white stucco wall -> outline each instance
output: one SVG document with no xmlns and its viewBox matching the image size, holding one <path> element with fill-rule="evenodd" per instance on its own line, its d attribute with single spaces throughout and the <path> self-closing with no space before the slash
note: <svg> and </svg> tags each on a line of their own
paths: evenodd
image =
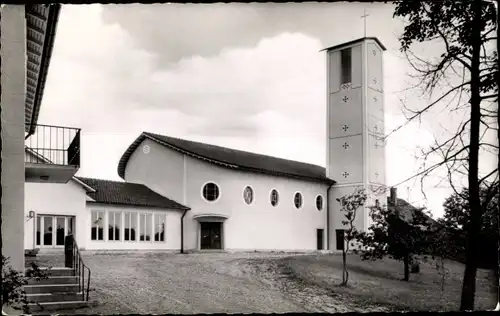
<svg viewBox="0 0 500 316">
<path fill-rule="evenodd" d="M 181 154 L 146 139 L 132 155 L 125 170 L 125 180 L 144 184 L 158 193 L 182 203 L 191 208 L 185 218 L 184 246 L 186 250 L 196 250 L 199 246 L 199 222 L 192 217 L 197 214 L 214 213 L 229 216 L 224 225 L 223 242 L 225 250 L 313 250 L 317 248 L 316 229 L 324 229 L 324 248 L 326 249 L 327 228 L 326 223 L 326 184 L 255 173 L 244 172 L 226 168 Z M 202 199 L 202 188 L 204 184 L 211 181 L 217 183 L 221 193 L 220 198 L 213 204 Z M 248 184 L 254 189 L 254 202 L 248 206 L 243 199 L 243 190 Z M 273 188 L 278 190 L 280 197 L 278 207 L 273 207 L 270 203 L 270 192 Z M 303 205 L 301 209 L 296 209 L 292 198 L 298 190 L 303 196 Z M 315 202 L 317 194 L 323 195 L 324 205 L 322 212 L 316 209 Z M 142 149 L 145 144 L 151 148 L 147 154 Z"/>
<path fill-rule="evenodd" d="M 131 156 L 127 164 L 125 171 L 125 181 L 144 184 L 154 191 L 169 198 L 181 203 L 183 202 L 183 156 L 172 150 L 164 150 L 163 146 L 146 138 Z M 145 145 L 149 146 L 149 152 L 144 154 L 143 149 Z"/>
<path fill-rule="evenodd" d="M 40 214 L 45 215 L 67 215 L 75 216 L 76 225 L 74 234 L 79 247 L 85 248 L 86 239 L 85 237 L 87 222 L 86 210 L 85 208 L 86 192 L 84 188 L 75 181 L 71 180 L 67 184 L 49 183 L 25 183 L 24 238 L 24 249 L 31 249 L 36 248 L 35 229 L 36 215 Z M 35 211 L 35 218 L 29 218 L 29 211 Z"/>
<path fill-rule="evenodd" d="M 186 226 L 189 233 L 186 237 L 186 249 L 194 249 L 198 248 L 198 233 L 199 223 L 191 218 L 196 214 L 205 213 L 217 213 L 229 216 L 224 225 L 224 245 L 227 250 L 317 250 L 316 229 L 324 229 L 324 239 L 326 243 L 326 195 L 327 185 L 318 183 L 262 174 L 232 170 L 193 158 L 187 157 L 186 171 L 187 187 L 187 205 L 193 209 L 186 215 Z M 221 193 L 219 199 L 214 203 L 205 201 L 202 196 L 202 188 L 205 183 L 213 181 L 218 185 Z M 254 202 L 248 206 L 243 199 L 243 190 L 248 184 L 254 189 Z M 270 191 L 275 188 L 279 193 L 279 204 L 274 208 L 270 202 Z M 297 191 L 303 195 L 303 206 L 299 209 L 295 208 L 293 197 Z M 322 212 L 316 209 L 315 200 L 318 193 L 324 197 L 324 206 Z"/>
<path fill-rule="evenodd" d="M 183 211 L 152 208 L 107 205 L 92 203 L 87 204 L 85 233 L 86 245 L 86 250 L 180 250 L 180 221 Z M 108 232 L 108 212 L 128 212 L 150 213 L 152 212 L 166 214 L 165 241 L 124 241 L 122 236 L 122 241 L 109 241 L 107 236 Z M 99 241 L 91 240 L 91 210 L 104 211 L 104 241 Z M 121 218 L 121 228 L 124 228 L 124 217 L 122 213 Z"/>
</svg>

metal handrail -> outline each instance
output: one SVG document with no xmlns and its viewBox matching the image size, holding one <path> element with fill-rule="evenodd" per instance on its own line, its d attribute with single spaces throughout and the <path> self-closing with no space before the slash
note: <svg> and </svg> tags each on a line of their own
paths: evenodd
<svg viewBox="0 0 500 316">
<path fill-rule="evenodd" d="M 89 300 L 90 281 L 91 275 L 91 271 L 89 267 L 85 265 L 81 255 L 76 241 L 73 236 L 73 267 L 74 275 L 78 277 L 78 281 L 79 289 L 82 293 L 82 298 L 85 302 Z M 86 292 L 85 291 L 85 270 L 87 270 L 88 274 Z"/>
</svg>

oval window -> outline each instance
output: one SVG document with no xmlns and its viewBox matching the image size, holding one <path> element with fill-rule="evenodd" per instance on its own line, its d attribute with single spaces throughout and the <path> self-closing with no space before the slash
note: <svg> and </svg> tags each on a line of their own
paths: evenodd
<svg viewBox="0 0 500 316">
<path fill-rule="evenodd" d="M 216 184 L 211 182 L 204 185 L 202 194 L 203 194 L 204 199 L 210 202 L 214 202 L 215 201 L 219 198 L 220 192 L 219 188 Z"/>
<path fill-rule="evenodd" d="M 277 205 L 279 201 L 279 195 L 277 190 L 273 189 L 271 192 L 270 197 L 270 201 L 272 206 L 277 206 Z"/>
<path fill-rule="evenodd" d="M 253 201 L 253 190 L 250 186 L 246 186 L 243 193 L 244 200 L 246 204 L 251 204 Z"/>
<path fill-rule="evenodd" d="M 302 196 L 300 192 L 296 192 L 298 193 L 295 193 L 294 198 L 294 204 L 297 209 L 300 209 L 302 206 Z"/>
<path fill-rule="evenodd" d="M 323 208 L 323 197 L 320 195 L 319 194 L 316 198 L 316 206 L 317 210 L 321 211 Z"/>
</svg>

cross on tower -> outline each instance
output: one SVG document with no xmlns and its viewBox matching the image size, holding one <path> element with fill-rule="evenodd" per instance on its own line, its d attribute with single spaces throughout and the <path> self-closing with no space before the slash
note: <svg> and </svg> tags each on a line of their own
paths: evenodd
<svg viewBox="0 0 500 316">
<path fill-rule="evenodd" d="M 348 98 L 349 97 L 345 96 L 341 99 L 345 102 L 347 102 Z"/>
<path fill-rule="evenodd" d="M 345 179 L 346 178 L 350 175 L 349 172 L 343 172 L 342 175 Z"/>
<path fill-rule="evenodd" d="M 366 9 L 364 9 L 364 15 L 363 15 L 360 17 L 364 19 L 364 37 L 366 37 L 366 18 L 370 15 L 366 13 Z"/>
<path fill-rule="evenodd" d="M 342 130 L 343 128 L 343 130 L 345 133 L 348 129 L 349 128 L 348 125 L 343 125 Z"/>
<path fill-rule="evenodd" d="M 346 142 L 343 144 L 343 147 L 345 150 L 351 146 Z"/>
</svg>

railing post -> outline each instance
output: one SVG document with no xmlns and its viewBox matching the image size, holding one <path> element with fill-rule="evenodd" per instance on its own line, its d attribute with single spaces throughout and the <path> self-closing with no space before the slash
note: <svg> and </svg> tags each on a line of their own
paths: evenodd
<svg viewBox="0 0 500 316">
<path fill-rule="evenodd" d="M 73 245 L 74 245 L 73 239 L 73 235 L 67 235 L 65 238 L 65 267 L 69 268 L 73 268 L 74 261 L 73 254 L 74 249 Z"/>
</svg>

